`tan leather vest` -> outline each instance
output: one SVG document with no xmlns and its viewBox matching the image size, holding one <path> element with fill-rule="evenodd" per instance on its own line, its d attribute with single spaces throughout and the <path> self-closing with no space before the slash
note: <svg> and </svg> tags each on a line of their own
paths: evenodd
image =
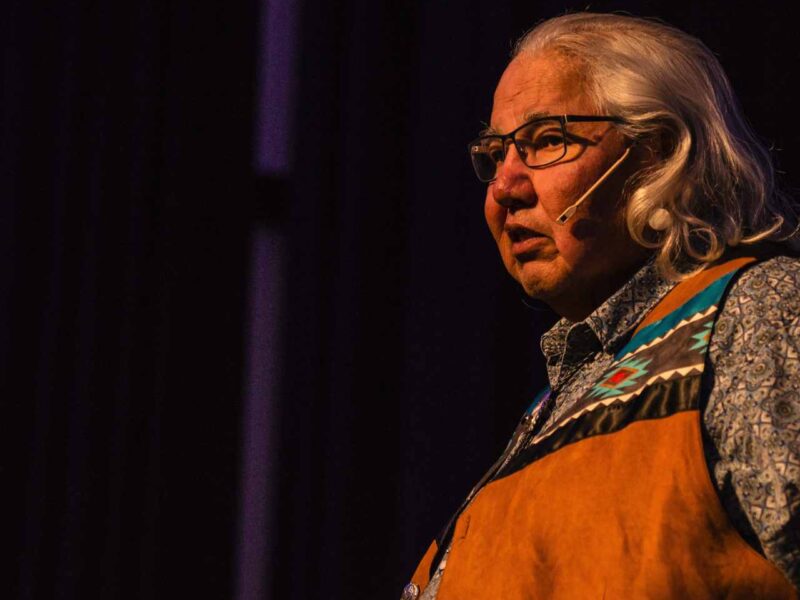
<svg viewBox="0 0 800 600">
<path fill-rule="evenodd" d="M 704 456 L 701 434 L 700 387 L 708 344 L 719 304 L 734 273 L 754 258 L 738 258 L 713 267 L 678 285 L 650 312 L 612 366 L 565 417 L 522 443 L 508 462 L 497 469 L 477 491 L 441 539 L 431 545 L 411 579 L 424 590 L 445 546 L 451 546 L 436 600 L 655 599 L 797 599 L 796 591 L 776 567 L 749 546 L 731 525 L 710 478 Z"/>
</svg>

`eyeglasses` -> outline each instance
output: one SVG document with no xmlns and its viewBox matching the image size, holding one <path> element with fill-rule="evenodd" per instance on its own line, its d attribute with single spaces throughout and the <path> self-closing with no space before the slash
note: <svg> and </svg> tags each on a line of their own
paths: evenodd
<svg viewBox="0 0 800 600">
<path fill-rule="evenodd" d="M 513 143 L 518 154 L 526 166 L 533 168 L 540 168 L 548 166 L 565 159 L 569 160 L 578 156 L 587 143 L 579 136 L 568 131 L 568 124 L 583 122 L 602 122 L 625 123 L 624 119 L 611 116 L 596 116 L 563 115 L 541 117 L 530 120 L 508 134 L 496 134 L 480 136 L 469 144 L 468 148 L 474 170 L 479 180 L 483 182 L 491 182 L 496 178 L 498 166 L 506 157 L 508 142 Z"/>
</svg>

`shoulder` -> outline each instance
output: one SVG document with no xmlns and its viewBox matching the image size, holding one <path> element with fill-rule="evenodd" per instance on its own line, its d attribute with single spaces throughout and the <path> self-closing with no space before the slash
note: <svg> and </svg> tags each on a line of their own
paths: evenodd
<svg viewBox="0 0 800 600">
<path fill-rule="evenodd" d="M 791 256 L 776 256 L 744 268 L 739 276 L 733 283 L 728 295 L 728 300 L 757 300 L 780 301 L 787 308 L 800 309 L 800 301 L 797 297 L 798 285 L 800 285 L 800 258 Z"/>
<path fill-rule="evenodd" d="M 780 441 L 785 446 L 800 430 L 800 402 L 797 392 L 800 385 L 800 259 L 779 255 L 744 269 L 731 284 L 721 307 L 708 349 L 707 383 L 711 389 L 705 417 L 709 427 L 712 423 L 728 432 L 749 432 L 762 446 Z M 793 452 L 800 451 L 798 445 Z"/>
<path fill-rule="evenodd" d="M 769 350 L 763 345 L 777 344 L 781 346 L 790 341 L 787 337 L 797 333 L 800 314 L 800 257 L 778 256 L 763 261 L 745 269 L 734 279 L 722 304 L 714 334 L 716 344 L 724 347 L 739 346 L 743 350 L 747 347 L 754 352 L 758 350 Z"/>
</svg>

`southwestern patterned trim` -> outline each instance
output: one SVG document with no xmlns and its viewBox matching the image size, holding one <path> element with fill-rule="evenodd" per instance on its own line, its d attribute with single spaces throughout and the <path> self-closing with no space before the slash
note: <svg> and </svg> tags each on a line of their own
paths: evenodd
<svg viewBox="0 0 800 600">
<path fill-rule="evenodd" d="M 698 375 L 703 372 L 708 340 L 707 332 L 713 324 L 717 308 L 713 306 L 700 313 L 679 321 L 675 327 L 654 338 L 650 342 L 640 345 L 613 363 L 581 399 L 576 401 L 567 413 L 530 442 L 537 443 L 588 411 L 601 409 L 612 401 L 625 402 L 640 394 L 648 386 L 659 382 L 692 375 Z M 701 345 L 700 340 L 706 340 Z"/>
<path fill-rule="evenodd" d="M 678 327 L 685 321 L 697 318 L 701 315 L 706 316 L 708 310 L 715 310 L 731 279 L 736 272 L 732 272 L 715 281 L 694 296 L 680 307 L 659 320 L 645 327 L 636 333 L 628 343 L 617 353 L 617 359 L 633 353 L 641 345 L 649 344 L 659 338 L 664 338 L 669 332 Z"/>
<path fill-rule="evenodd" d="M 681 337 L 674 339 L 670 343 L 675 343 L 678 338 L 681 342 L 690 343 L 685 339 L 687 330 L 695 341 L 688 350 L 700 349 L 704 353 L 710 338 L 710 332 L 713 327 L 714 319 L 717 312 L 717 306 L 711 306 L 686 318 L 680 320 L 672 327 L 661 333 L 656 331 L 646 340 L 638 340 L 634 338 L 620 353 L 616 359 L 615 365 L 641 353 L 649 351 L 677 333 Z M 674 346 L 671 350 L 677 350 L 683 347 L 679 345 L 676 349 Z M 702 339 L 705 343 L 697 344 Z"/>
<path fill-rule="evenodd" d="M 497 480 L 510 475 L 526 467 L 532 463 L 568 445 L 594 436 L 614 433 L 638 421 L 668 417 L 680 412 L 698 409 L 698 401 L 702 375 L 698 373 L 687 376 L 680 376 L 648 386 L 638 396 L 627 395 L 596 403 L 595 407 L 605 410 L 588 410 L 564 423 L 554 431 L 533 440 L 517 453 L 509 463 L 497 473 L 493 480 Z"/>
<path fill-rule="evenodd" d="M 717 313 L 717 303 L 730 281 L 731 273 L 713 282 L 676 310 L 638 332 L 619 353 L 616 359 L 591 388 L 554 422 L 537 435 L 523 441 L 515 456 L 494 478 L 503 477 L 564 446 L 593 436 L 611 433 L 639 420 L 665 417 L 678 412 L 695 408 L 686 404 L 685 387 L 689 386 L 699 395 L 699 387 L 711 333 Z M 672 397 L 677 392 L 677 399 Z"/>
</svg>

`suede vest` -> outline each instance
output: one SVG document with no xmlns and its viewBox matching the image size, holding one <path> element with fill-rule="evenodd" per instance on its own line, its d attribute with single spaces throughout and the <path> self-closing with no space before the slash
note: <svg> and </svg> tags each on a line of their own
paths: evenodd
<svg viewBox="0 0 800 600">
<path fill-rule="evenodd" d="M 432 543 L 411 580 L 423 590 L 447 547 L 451 547 L 436 600 L 608 599 L 786 599 L 799 597 L 780 571 L 745 542 L 731 524 L 712 483 L 704 456 L 701 429 L 701 382 L 709 342 L 722 296 L 736 272 L 755 259 L 745 257 L 722 263 L 678 284 L 646 317 L 612 365 L 564 417 L 544 430 L 526 436 L 519 427 L 511 448 L 478 485 L 442 535 Z M 528 412 L 522 422 L 535 420 L 546 398 L 546 393 Z"/>
</svg>

